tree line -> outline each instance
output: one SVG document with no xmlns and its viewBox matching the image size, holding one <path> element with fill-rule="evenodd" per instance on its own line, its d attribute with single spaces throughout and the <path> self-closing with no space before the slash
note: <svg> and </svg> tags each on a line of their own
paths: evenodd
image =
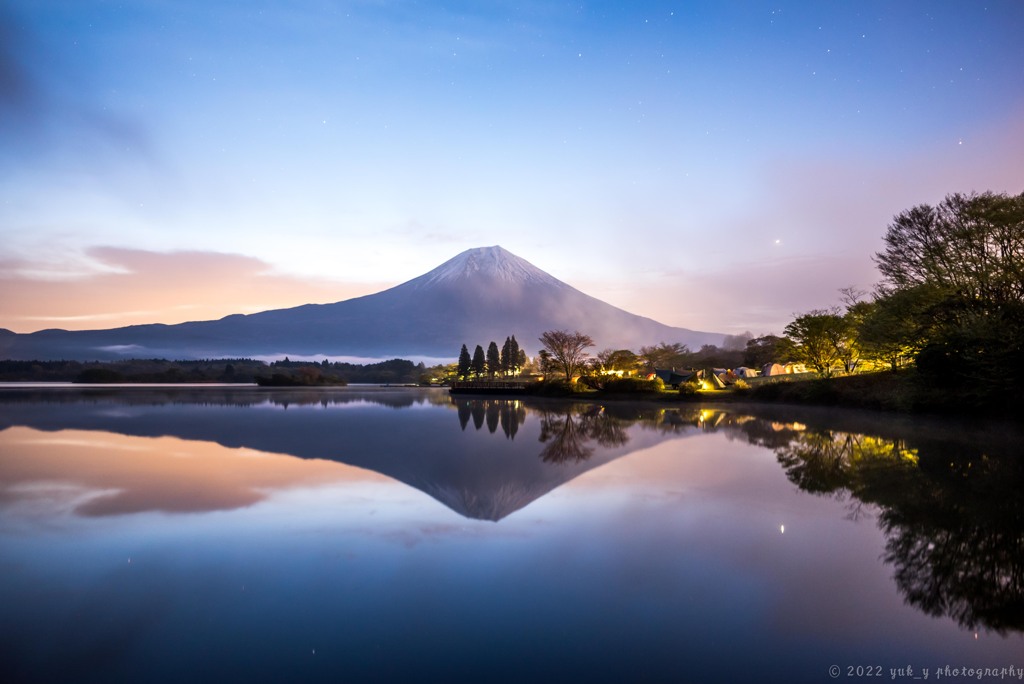
<svg viewBox="0 0 1024 684">
<path fill-rule="evenodd" d="M 292 385 L 311 385 L 359 383 L 388 384 L 420 384 L 431 371 L 422 364 L 403 359 L 395 359 L 369 364 L 356 364 L 328 361 L 293 361 L 287 358 L 269 363 L 246 358 L 192 360 L 134 359 L 101 362 L 0 360 L 0 381 L 53 381 L 95 383 L 200 383 L 208 382 L 253 383 L 265 378 L 267 384 Z"/>
<path fill-rule="evenodd" d="M 938 206 L 920 205 L 896 215 L 885 232 L 884 249 L 873 256 L 882 278 L 872 293 L 847 287 L 840 291 L 843 305 L 798 315 L 784 328 L 784 335 L 731 335 L 722 347 L 708 344 L 693 352 L 684 344 L 663 342 L 638 349 L 607 349 L 592 355 L 587 351 L 595 342 L 583 332 L 547 331 L 539 338 L 544 347 L 538 356 L 538 370 L 546 375 L 560 374 L 566 379 L 602 372 L 643 375 L 657 368 L 761 367 L 769 363 L 801 362 L 825 378 L 887 368 L 894 372 L 913 368 L 915 386 L 952 395 L 970 407 L 1024 407 L 1024 195 L 987 194 L 949 194 Z"/>
<path fill-rule="evenodd" d="M 884 235 L 884 249 L 873 256 L 882 279 L 871 293 L 842 289 L 844 307 L 816 310 L 796 317 L 785 329 L 790 355 L 807 363 L 824 376 L 882 367 L 895 371 L 912 367 L 921 383 L 936 390 L 953 391 L 967 403 L 982 406 L 1020 405 L 1024 395 L 1024 194 L 950 194 L 936 206 L 920 205 L 896 215 Z"/>
<path fill-rule="evenodd" d="M 495 340 L 489 343 L 486 353 L 481 345 L 476 345 L 474 353 L 470 355 L 467 345 L 463 344 L 460 351 L 456 368 L 456 375 L 459 379 L 463 379 L 488 377 L 492 378 L 500 376 L 505 377 L 518 375 L 527 365 L 528 359 L 525 351 L 521 349 L 514 335 L 507 337 L 500 351 Z"/>
<path fill-rule="evenodd" d="M 594 341 L 587 335 L 578 332 L 562 331 L 548 331 L 542 336 L 541 341 L 545 346 L 538 356 L 539 370 L 546 375 L 559 374 L 565 378 L 605 373 L 614 373 L 626 375 L 648 375 L 657 369 L 710 368 L 733 368 L 745 365 L 759 367 L 772 358 L 774 350 L 768 349 L 771 336 L 754 339 L 750 333 L 730 337 L 723 346 L 707 344 L 693 351 L 686 344 L 662 342 L 652 345 L 640 347 L 638 351 L 627 349 L 605 349 L 593 355 L 586 350 L 594 345 Z"/>
</svg>

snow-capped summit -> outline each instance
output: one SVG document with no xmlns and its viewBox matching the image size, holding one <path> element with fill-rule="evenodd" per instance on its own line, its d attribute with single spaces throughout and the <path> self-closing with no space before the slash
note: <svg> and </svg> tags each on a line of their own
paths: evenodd
<svg viewBox="0 0 1024 684">
<path fill-rule="evenodd" d="M 531 283 L 564 286 L 565 284 L 530 263 L 498 245 L 466 250 L 431 271 L 409 282 L 408 285 L 422 287 L 483 279 L 489 280 L 495 283 Z"/>
</svg>

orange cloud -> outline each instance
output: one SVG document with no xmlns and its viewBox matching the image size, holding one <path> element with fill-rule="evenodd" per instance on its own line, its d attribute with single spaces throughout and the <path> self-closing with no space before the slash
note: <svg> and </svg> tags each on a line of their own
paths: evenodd
<svg viewBox="0 0 1024 684">
<path fill-rule="evenodd" d="M 0 290 L 6 294 L 0 301 L 0 326 L 22 333 L 48 328 L 81 329 L 108 328 L 147 323 L 172 323 L 216 319 L 234 313 L 247 313 L 312 303 L 329 303 L 376 292 L 392 284 L 347 283 L 320 279 L 307 279 L 274 272 L 268 263 L 245 255 L 193 251 L 168 253 L 109 247 L 97 247 L 86 251 L 87 267 L 9 259 L 0 260 Z"/>
</svg>

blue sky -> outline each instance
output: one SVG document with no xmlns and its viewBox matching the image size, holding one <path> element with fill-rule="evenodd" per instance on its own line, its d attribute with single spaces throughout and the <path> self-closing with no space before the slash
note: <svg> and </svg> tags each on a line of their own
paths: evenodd
<svg viewBox="0 0 1024 684">
<path fill-rule="evenodd" d="M 871 287 L 876 277 L 871 259 L 893 214 L 954 192 L 1024 190 L 1024 2 L 420 2 L 397 0 L 278 2 L 140 0 L 135 2 L 15 0 L 0 5 L 0 285 L 0 326 L 23 332 L 49 327 L 88 328 L 143 322 L 174 322 L 361 295 L 413 278 L 469 247 L 499 244 L 591 295 L 670 324 L 723 332 L 779 332 L 793 314 L 837 303 L 841 286 Z"/>
</svg>

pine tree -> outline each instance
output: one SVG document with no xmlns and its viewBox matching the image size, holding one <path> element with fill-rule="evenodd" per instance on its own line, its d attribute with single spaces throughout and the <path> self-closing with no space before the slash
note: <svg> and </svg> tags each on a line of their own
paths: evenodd
<svg viewBox="0 0 1024 684">
<path fill-rule="evenodd" d="M 457 374 L 460 379 L 466 379 L 470 373 L 472 368 L 472 360 L 466 345 L 463 343 L 458 359 L 458 363 Z"/>
<path fill-rule="evenodd" d="M 509 369 L 514 375 L 517 374 L 523 365 L 520 360 L 521 351 L 514 335 L 512 335 L 509 342 Z"/>
<path fill-rule="evenodd" d="M 485 357 L 483 349 L 480 345 L 477 345 L 475 349 L 472 361 L 472 369 L 476 377 L 479 377 L 484 374 L 486 368 Z"/>
<path fill-rule="evenodd" d="M 495 341 L 491 341 L 487 351 L 487 369 L 490 376 L 493 377 L 496 373 L 500 371 L 501 365 L 500 353 Z"/>
<path fill-rule="evenodd" d="M 511 354 L 511 341 L 509 337 L 507 337 L 501 350 L 501 356 L 500 361 L 501 371 L 503 375 L 508 375 L 514 364 L 514 360 Z"/>
</svg>

